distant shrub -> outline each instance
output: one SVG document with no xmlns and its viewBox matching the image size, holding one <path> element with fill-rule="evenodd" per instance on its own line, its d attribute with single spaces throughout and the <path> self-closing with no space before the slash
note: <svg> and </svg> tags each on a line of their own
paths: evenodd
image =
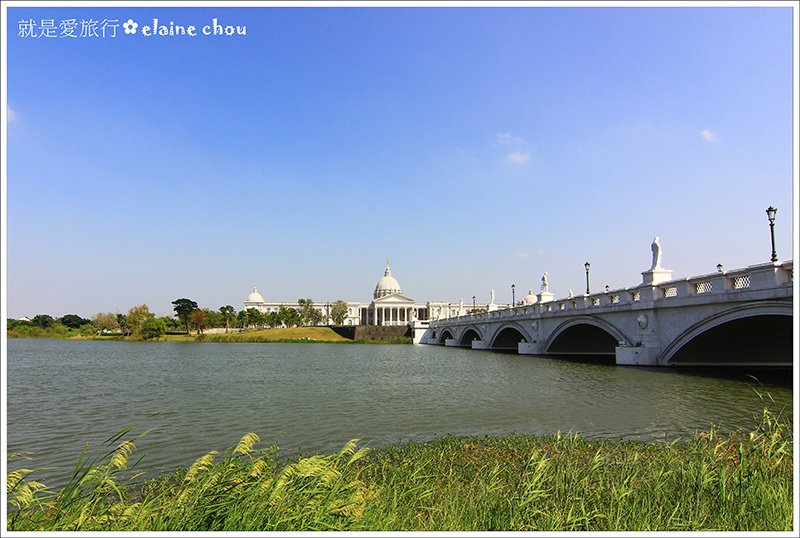
<svg viewBox="0 0 800 538">
<path fill-rule="evenodd" d="M 96 332 L 96 328 L 90 323 L 88 323 L 83 325 L 79 327 L 79 332 L 81 336 L 94 336 Z"/>
</svg>

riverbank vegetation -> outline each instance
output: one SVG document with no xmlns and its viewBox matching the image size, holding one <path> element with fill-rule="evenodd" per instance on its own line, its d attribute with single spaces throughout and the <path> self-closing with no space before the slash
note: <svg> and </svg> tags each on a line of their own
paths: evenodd
<svg viewBox="0 0 800 538">
<path fill-rule="evenodd" d="M 178 531 L 410 530 L 425 531 L 457 530 L 636 531 L 693 530 L 783 531 L 792 530 L 793 446 L 791 424 L 765 410 L 755 430 L 722 435 L 713 429 L 685 443 L 656 444 L 584 439 L 576 435 L 532 436 L 444 437 L 428 443 L 410 443 L 371 451 L 350 441 L 339 453 L 309 456 L 286 461 L 277 460 L 275 447 L 257 451 L 258 435 L 246 434 L 232 451 L 207 453 L 187 468 L 143 483 L 127 469 L 136 439 L 122 442 L 101 461 L 88 462 L 84 453 L 67 487 L 53 492 L 35 480 L 35 471 L 17 469 L 8 474 L 9 531 L 89 531 L 93 530 Z"/>
<path fill-rule="evenodd" d="M 347 340 L 327 329 L 327 324 L 341 325 L 347 316 L 348 308 L 345 302 L 340 300 L 326 305 L 324 309 L 309 299 L 298 299 L 298 309 L 282 306 L 276 311 L 262 312 L 252 307 L 238 312 L 230 305 L 221 306 L 216 310 L 199 307 L 196 302 L 186 298 L 179 298 L 172 302 L 175 312 L 174 316 L 157 316 L 144 304 L 132 307 L 127 314 L 104 312 L 96 313 L 90 321 L 75 314 L 68 314 L 60 318 L 55 318 L 47 314 L 39 314 L 30 319 L 24 318 L 7 320 L 7 338 L 83 338 L 141 340 L 196 340 L 192 338 L 173 338 L 181 333 L 189 337 L 193 331 L 199 341 L 264 342 L 296 342 L 315 341 L 336 342 Z M 275 337 L 278 333 L 266 333 L 264 329 L 289 329 L 302 328 L 328 330 L 322 338 L 315 337 L 313 332 L 294 335 L 288 334 Z M 370 343 L 407 343 L 411 339 L 397 338 L 390 341 L 378 341 Z M 209 332 L 215 333 L 214 338 L 202 338 Z"/>
</svg>

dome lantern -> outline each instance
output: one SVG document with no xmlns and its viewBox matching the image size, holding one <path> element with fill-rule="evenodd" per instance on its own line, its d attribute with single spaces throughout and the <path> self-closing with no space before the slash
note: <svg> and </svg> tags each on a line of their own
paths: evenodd
<svg viewBox="0 0 800 538">
<path fill-rule="evenodd" d="M 390 266 L 390 259 L 386 258 L 386 268 L 383 276 L 376 285 L 374 292 L 374 299 L 394 294 L 401 294 L 402 292 L 399 284 L 396 279 L 392 276 Z"/>
</svg>

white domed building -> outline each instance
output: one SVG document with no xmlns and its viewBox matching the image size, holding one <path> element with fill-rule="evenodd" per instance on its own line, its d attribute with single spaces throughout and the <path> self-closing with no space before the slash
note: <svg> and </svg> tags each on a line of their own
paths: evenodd
<svg viewBox="0 0 800 538">
<path fill-rule="evenodd" d="M 387 259 L 384 274 L 378 281 L 373 292 L 373 300 L 369 303 L 347 301 L 348 313 L 343 325 L 407 325 L 415 320 L 425 321 L 431 319 L 438 319 L 456 316 L 463 311 L 463 302 L 453 303 L 437 301 L 418 304 L 414 299 L 404 295 L 397 279 L 392 275 L 389 258 Z M 281 307 L 300 309 L 298 302 L 267 302 L 255 287 L 244 302 L 244 309 L 254 308 L 264 313 L 278 312 Z M 336 299 L 322 301 L 314 301 L 314 308 L 322 314 L 323 324 L 330 324 L 330 306 Z M 488 304 L 480 304 L 475 307 L 486 310 Z"/>
<path fill-rule="evenodd" d="M 392 276 L 389 259 L 387 259 L 385 272 L 376 285 L 373 294 L 373 301 L 368 305 L 363 305 L 367 308 L 361 308 L 361 324 L 376 325 L 406 325 L 414 319 L 427 319 L 427 305 L 417 305 L 414 299 L 404 295 L 397 280 Z"/>
</svg>

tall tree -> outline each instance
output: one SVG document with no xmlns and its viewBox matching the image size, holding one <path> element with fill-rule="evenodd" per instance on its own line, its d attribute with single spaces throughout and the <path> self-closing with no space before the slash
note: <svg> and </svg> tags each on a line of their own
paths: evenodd
<svg viewBox="0 0 800 538">
<path fill-rule="evenodd" d="M 334 325 L 342 325 L 344 321 L 348 315 L 348 307 L 347 303 L 342 300 L 338 300 L 331 304 L 330 313 Z"/>
<path fill-rule="evenodd" d="M 319 325 L 322 320 L 322 315 L 314 306 L 313 300 L 309 299 L 298 299 L 298 304 L 300 307 L 299 313 L 302 325 Z"/>
<path fill-rule="evenodd" d="M 237 322 L 239 326 L 244 330 L 246 330 L 249 324 L 248 316 L 248 312 L 245 310 L 240 310 L 237 315 Z"/>
<path fill-rule="evenodd" d="M 131 308 L 125 317 L 126 321 L 126 328 L 128 336 L 140 337 L 142 325 L 145 320 L 155 316 L 149 310 L 149 308 L 145 303 Z"/>
<path fill-rule="evenodd" d="M 179 298 L 172 302 L 174 309 L 179 320 L 181 320 L 186 327 L 187 336 L 190 333 L 190 317 L 193 311 L 197 310 L 198 306 L 196 302 L 185 298 Z"/>
<path fill-rule="evenodd" d="M 230 305 L 226 305 L 219 308 L 219 313 L 223 316 L 225 323 L 226 334 L 229 332 L 230 326 L 231 321 L 235 318 L 236 314 L 234 307 Z"/>
<path fill-rule="evenodd" d="M 189 317 L 192 324 L 196 327 L 198 335 L 201 334 L 203 326 L 207 316 L 207 312 L 202 309 L 197 309 L 192 311 Z"/>
<path fill-rule="evenodd" d="M 280 326 L 282 322 L 279 313 L 273 311 L 267 313 L 265 317 L 265 321 L 267 326 L 271 328 L 275 328 Z"/>
<path fill-rule="evenodd" d="M 278 313 L 281 323 L 287 327 L 292 327 L 301 325 L 301 318 L 300 314 L 296 309 L 283 306 L 281 306 Z"/>
<path fill-rule="evenodd" d="M 252 307 L 247 309 L 247 313 L 248 325 L 258 328 L 262 327 L 265 323 L 265 317 L 262 312 L 255 308 Z"/>
</svg>

